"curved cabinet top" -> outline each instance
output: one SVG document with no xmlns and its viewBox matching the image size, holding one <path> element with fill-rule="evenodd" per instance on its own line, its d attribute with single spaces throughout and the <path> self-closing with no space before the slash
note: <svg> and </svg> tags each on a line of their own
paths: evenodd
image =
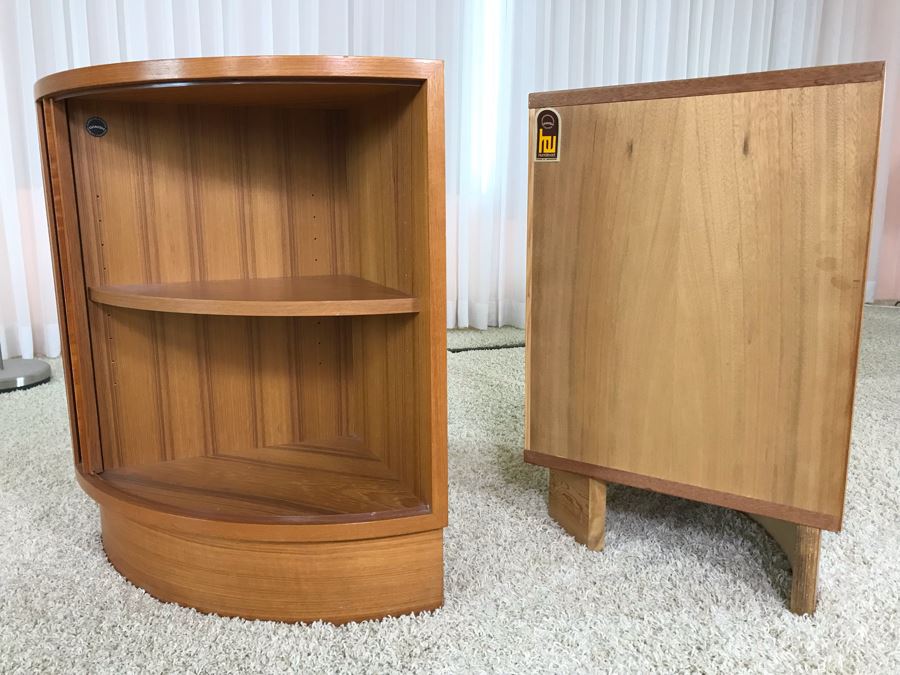
<svg viewBox="0 0 900 675">
<path fill-rule="evenodd" d="M 137 61 L 92 66 L 63 71 L 43 77 L 36 82 L 34 90 L 36 100 L 46 97 L 61 98 L 101 90 L 125 87 L 144 87 L 162 84 L 187 83 L 204 83 L 230 81 L 275 81 L 311 79 L 327 79 L 421 81 L 435 78 L 442 72 L 443 62 L 434 60 L 381 57 L 325 56 L 233 56 Z"/>
</svg>

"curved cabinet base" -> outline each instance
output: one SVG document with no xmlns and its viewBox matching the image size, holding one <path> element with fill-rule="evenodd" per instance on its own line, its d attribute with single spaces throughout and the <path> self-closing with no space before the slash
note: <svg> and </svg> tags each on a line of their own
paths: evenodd
<svg viewBox="0 0 900 675">
<path fill-rule="evenodd" d="M 549 514 L 561 527 L 578 541 L 593 550 L 601 550 L 604 544 L 606 507 L 606 483 L 592 477 L 550 468 L 548 506 Z M 764 528 L 784 551 L 791 565 L 793 578 L 788 608 L 795 614 L 813 614 L 816 606 L 816 595 L 821 529 L 756 515 L 747 514 Z"/>
<path fill-rule="evenodd" d="M 442 530 L 436 530 L 376 539 L 330 542 L 250 541 L 189 535 L 136 522 L 107 507 L 101 507 L 103 544 L 110 562 L 123 576 L 158 599 L 195 608 L 203 612 L 254 619 L 299 622 L 325 621 L 340 623 L 434 609 L 443 604 Z"/>
</svg>

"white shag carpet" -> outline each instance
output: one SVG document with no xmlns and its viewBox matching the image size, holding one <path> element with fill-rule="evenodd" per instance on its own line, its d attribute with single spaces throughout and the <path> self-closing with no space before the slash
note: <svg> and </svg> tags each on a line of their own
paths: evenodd
<svg viewBox="0 0 900 675">
<path fill-rule="evenodd" d="M 101 547 L 96 506 L 78 489 L 72 474 L 63 383 L 58 379 L 26 392 L 0 395 L 0 671 L 25 673 L 426 672 L 773 672 L 810 671 L 874 673 L 900 670 L 900 310 L 866 308 L 844 532 L 823 537 L 818 613 L 812 618 L 793 616 L 784 606 L 790 576 L 785 558 L 759 527 L 739 513 L 622 487 L 610 488 L 606 551 L 590 552 L 563 533 L 546 514 L 546 471 L 523 464 L 523 349 L 515 348 L 449 353 L 450 525 L 445 534 L 446 605 L 434 613 L 344 626 L 290 625 L 219 618 L 157 601 L 125 581 L 108 565 Z M 521 341 L 521 333 L 506 331 L 500 342 Z"/>
</svg>

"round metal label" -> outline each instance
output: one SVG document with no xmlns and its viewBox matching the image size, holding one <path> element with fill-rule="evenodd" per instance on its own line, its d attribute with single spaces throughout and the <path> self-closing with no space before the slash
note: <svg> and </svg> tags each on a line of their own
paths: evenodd
<svg viewBox="0 0 900 675">
<path fill-rule="evenodd" d="M 85 124 L 85 127 L 88 133 L 96 137 L 102 137 L 108 132 L 108 126 L 106 122 L 103 118 L 97 116 L 93 116 L 88 118 Z"/>
</svg>

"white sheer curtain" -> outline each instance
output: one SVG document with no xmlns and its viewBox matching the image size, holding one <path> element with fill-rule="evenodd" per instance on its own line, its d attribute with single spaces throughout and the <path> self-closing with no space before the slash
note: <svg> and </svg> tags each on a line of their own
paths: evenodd
<svg viewBox="0 0 900 675">
<path fill-rule="evenodd" d="M 410 56 L 445 59 L 447 158 L 448 326 L 524 325 L 525 231 L 527 168 L 527 95 L 530 91 L 687 77 L 851 61 L 877 57 L 867 38 L 886 3 L 875 0 L 73 0 L 0 0 L 0 114 L 0 274 L 0 347 L 6 355 L 59 354 L 59 345 L 32 93 L 34 79 L 70 67 L 137 59 L 244 54 L 338 54 Z"/>
</svg>

